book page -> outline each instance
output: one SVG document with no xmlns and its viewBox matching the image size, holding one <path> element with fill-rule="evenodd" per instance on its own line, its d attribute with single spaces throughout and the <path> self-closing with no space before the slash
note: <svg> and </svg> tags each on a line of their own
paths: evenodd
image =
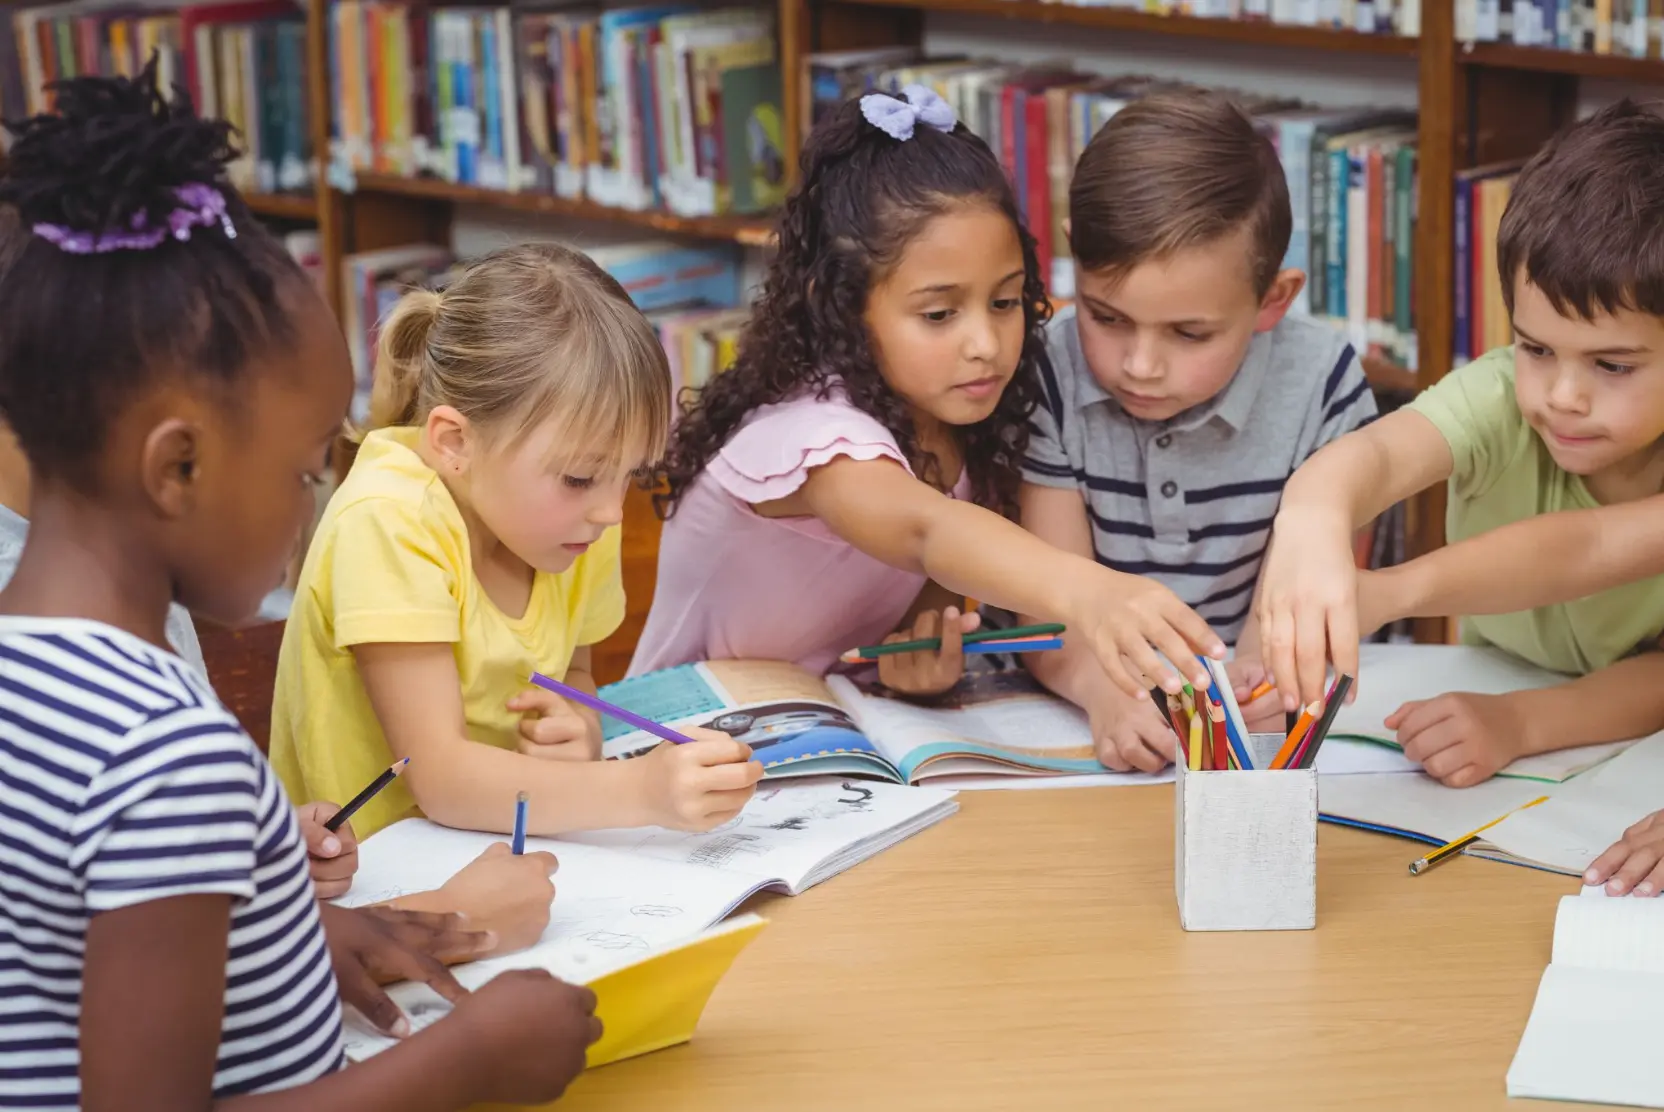
<svg viewBox="0 0 1664 1112">
<path fill-rule="evenodd" d="M 1664 974 L 1664 902 L 1656 898 L 1586 899 L 1576 895 L 1562 897 L 1558 906 L 1554 931 L 1552 959 L 1553 964 L 1592 969 L 1613 969 Z"/>
<path fill-rule="evenodd" d="M 653 721 L 681 729 L 692 726 L 722 731 L 749 745 L 769 775 L 795 773 L 794 765 L 805 764 L 812 769 L 815 758 L 839 760 L 837 771 L 896 779 L 895 771 L 834 698 L 823 681 L 793 664 L 770 661 L 715 661 L 681 666 L 623 680 L 600 689 L 600 697 Z M 603 756 L 607 759 L 630 759 L 663 744 L 656 736 L 603 715 Z"/>
<path fill-rule="evenodd" d="M 1397 747 L 1395 732 L 1386 728 L 1383 721 L 1405 703 L 1455 692 L 1497 695 L 1567 683 L 1568 677 L 1543 670 L 1495 649 L 1470 646 L 1369 643 L 1361 646 L 1356 699 L 1337 713 L 1330 737 L 1352 737 Z M 1500 775 L 1559 783 L 1621 752 L 1630 742 L 1571 748 L 1524 758 L 1508 766 Z"/>
<path fill-rule="evenodd" d="M 1086 713 L 1046 691 L 1024 671 L 971 670 L 957 686 L 927 706 L 893 696 L 873 679 L 831 676 L 827 685 L 857 724 L 908 782 L 921 778 L 933 762 L 950 758 L 980 758 L 983 773 L 1012 768 L 1074 773 L 1105 773 L 1096 757 Z M 958 775 L 967 772 L 965 761 L 957 761 L 951 770 Z"/>
<path fill-rule="evenodd" d="M 656 827 L 586 832 L 569 836 L 570 840 L 623 852 L 631 859 L 653 859 L 696 871 L 723 872 L 761 884 L 784 880 L 791 891 L 800 891 L 825 862 L 842 857 L 854 863 L 850 852 L 872 844 L 880 848 L 947 814 L 954 806 L 950 792 L 833 777 L 780 784 L 764 783 L 738 817 L 707 833 L 684 833 Z"/>
<path fill-rule="evenodd" d="M 1629 826 L 1664 806 L 1664 733 L 1637 742 L 1606 763 L 1554 788 L 1547 802 L 1513 815 L 1484 834 L 1483 842 L 1515 857 L 1565 872 L 1581 874 L 1595 857 L 1617 842 Z"/>
<path fill-rule="evenodd" d="M 1319 804 L 1320 814 L 1415 835 L 1439 844 L 1459 838 L 1545 794 L 1545 786 L 1537 782 L 1497 777 L 1466 789 L 1448 788 L 1422 773 L 1406 775 L 1345 775 L 1320 777 Z M 1406 866 L 1419 852 L 1406 857 Z"/>
<path fill-rule="evenodd" d="M 554 852 L 559 861 L 550 923 L 532 950 L 471 964 L 488 972 L 501 968 L 565 965 L 599 969 L 644 953 L 652 947 L 692 936 L 718 921 L 760 886 L 757 876 L 736 875 L 554 839 L 527 838 L 526 850 Z M 442 827 L 425 819 L 406 819 L 384 829 L 360 845 L 359 868 L 349 892 L 337 902 L 347 906 L 364 906 L 439 887 L 502 836 Z"/>
<path fill-rule="evenodd" d="M 1656 1066 L 1658 1032 L 1664 1028 L 1664 975 L 1616 969 L 1593 969 L 1562 965 L 1557 962 L 1544 971 L 1529 1020 L 1505 1080 L 1508 1096 L 1664 1108 L 1664 1074 Z"/>
</svg>

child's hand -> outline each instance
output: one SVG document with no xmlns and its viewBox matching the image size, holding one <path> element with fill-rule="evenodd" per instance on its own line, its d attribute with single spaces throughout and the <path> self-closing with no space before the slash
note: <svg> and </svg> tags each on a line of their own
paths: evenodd
<svg viewBox="0 0 1664 1112">
<path fill-rule="evenodd" d="M 1106 687 L 1093 700 L 1088 710 L 1097 758 L 1107 769 L 1119 772 L 1140 771 L 1159 772 L 1173 762 L 1176 738 L 1172 727 L 1165 718 L 1165 709 L 1156 707 L 1151 701 L 1130 699 L 1116 687 Z"/>
<path fill-rule="evenodd" d="M 648 823 L 685 831 L 702 832 L 718 826 L 737 815 L 751 797 L 764 771 L 761 763 L 751 759 L 751 748 L 718 731 L 689 727 L 684 732 L 694 740 L 684 745 L 666 741 L 640 758 L 626 763 L 625 767 L 640 769 L 643 808 Z"/>
<path fill-rule="evenodd" d="M 489 954 L 494 955 L 521 950 L 537 942 L 547 927 L 556 891 L 551 878 L 559 866 L 555 855 L 543 851 L 514 855 L 507 843 L 495 843 L 436 890 L 399 899 L 393 906 L 406 910 L 463 914 L 472 929 L 491 932 L 496 940 Z"/>
<path fill-rule="evenodd" d="M 508 710 L 522 714 L 519 730 L 521 737 L 518 747 L 520 753 L 544 759 L 584 761 L 601 759 L 601 735 L 598 720 L 580 711 L 557 693 L 535 686 L 514 695 L 506 704 Z"/>
<path fill-rule="evenodd" d="M 1225 672 L 1249 733 L 1284 733 L 1284 711 L 1274 688 L 1256 700 L 1252 693 L 1270 677 L 1263 663 L 1256 659 L 1247 659 L 1240 656 L 1226 663 Z"/>
<path fill-rule="evenodd" d="M 1282 697 L 1284 711 L 1293 711 L 1326 695 L 1327 665 L 1332 658 L 1336 672 L 1357 676 L 1360 642 L 1356 562 L 1351 543 L 1351 530 L 1344 515 L 1307 513 L 1290 516 L 1286 510 L 1277 518 L 1261 572 L 1256 617 L 1266 659 Z"/>
<path fill-rule="evenodd" d="M 296 815 L 307 851 L 310 873 L 319 899 L 331 900 L 349 891 L 358 862 L 358 844 L 349 820 L 332 833 L 323 825 L 340 810 L 337 805 L 324 801 L 315 801 L 296 808 Z"/>
<path fill-rule="evenodd" d="M 899 631 L 886 638 L 885 644 L 941 637 L 941 649 L 934 651 L 920 651 L 878 657 L 880 682 L 895 692 L 912 695 L 936 695 L 951 689 L 961 678 L 964 668 L 962 637 L 980 627 L 980 615 L 976 613 L 962 614 L 953 606 L 941 612 L 926 609 L 917 615 L 912 629 Z"/>
<path fill-rule="evenodd" d="M 1397 732 L 1397 739 L 1406 756 L 1420 764 L 1429 775 L 1450 787 L 1469 787 L 1486 780 L 1525 752 L 1523 739 L 1529 727 L 1511 697 L 1456 693 L 1406 703 L 1386 718 L 1384 724 Z"/>
<path fill-rule="evenodd" d="M 462 1057 L 474 1067 L 479 1081 L 474 1097 L 482 1102 L 540 1106 L 557 1099 L 585 1067 L 585 1049 L 601 1037 L 603 1024 L 594 1014 L 596 998 L 592 989 L 560 981 L 544 970 L 511 970 L 494 977 L 476 992 L 462 999 L 442 1024 L 455 1025 L 471 1051 Z"/>
<path fill-rule="evenodd" d="M 467 994 L 444 964 L 482 956 L 496 944 L 492 933 L 470 931 L 460 915 L 434 914 L 380 907 L 347 909 L 323 903 L 320 914 L 343 1002 L 353 1005 L 378 1030 L 399 1038 L 409 1033 L 408 1019 L 380 986 L 402 980 L 422 981 L 445 999 L 455 1003 Z"/>
<path fill-rule="evenodd" d="M 1664 810 L 1647 816 L 1627 829 L 1622 839 L 1593 861 L 1583 878 L 1586 885 L 1605 884 L 1608 895 L 1621 896 L 1630 893 L 1638 897 L 1656 897 L 1664 887 Z"/>
<path fill-rule="evenodd" d="M 1163 654 L 1185 672 L 1191 683 L 1205 687 L 1209 681 L 1205 668 L 1196 658 L 1197 651 L 1222 659 L 1226 648 L 1203 619 L 1181 601 L 1171 590 L 1154 580 L 1098 568 L 1071 609 L 1082 635 L 1115 685 L 1133 699 L 1146 699 L 1153 681 L 1176 694 L 1183 682 L 1161 658 Z"/>
</svg>

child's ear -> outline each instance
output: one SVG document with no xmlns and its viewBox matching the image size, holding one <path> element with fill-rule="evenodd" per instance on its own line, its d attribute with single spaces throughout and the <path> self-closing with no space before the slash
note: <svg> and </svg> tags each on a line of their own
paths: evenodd
<svg viewBox="0 0 1664 1112">
<path fill-rule="evenodd" d="M 141 458 L 141 482 L 153 505 L 168 519 L 185 517 L 195 506 L 200 475 L 201 431 L 197 425 L 183 418 L 170 418 L 151 430 L 144 442 Z"/>
<path fill-rule="evenodd" d="M 441 472 L 459 475 L 465 470 L 470 460 L 473 439 L 471 425 L 467 418 L 453 407 L 439 404 L 429 412 L 424 432 Z"/>
<path fill-rule="evenodd" d="M 1263 332 L 1271 330 L 1282 320 L 1305 284 L 1306 278 L 1304 272 L 1296 268 L 1279 270 L 1261 302 L 1254 326 L 1255 332 Z"/>
</svg>

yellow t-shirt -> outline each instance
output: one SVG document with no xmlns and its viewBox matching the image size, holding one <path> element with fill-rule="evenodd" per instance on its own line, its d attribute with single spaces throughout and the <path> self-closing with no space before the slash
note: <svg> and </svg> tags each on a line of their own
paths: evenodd
<svg viewBox="0 0 1664 1112">
<path fill-rule="evenodd" d="M 619 529 L 613 528 L 562 574 L 537 573 L 524 616 L 509 618 L 488 598 L 473 572 L 465 523 L 446 486 L 415 452 L 417 429 L 386 429 L 367 435 L 348 476 L 323 514 L 303 566 L 279 656 L 270 749 L 271 761 L 296 802 L 324 799 L 343 804 L 395 760 L 369 701 L 350 649 L 357 644 L 439 642 L 453 645 L 470 740 L 513 749 L 521 717 L 504 704 L 527 685 L 532 671 L 563 677 L 576 647 L 598 643 L 618 628 L 624 616 Z M 414 800 L 403 782 L 392 783 L 354 816 L 353 828 L 361 838 L 414 811 Z"/>
<path fill-rule="evenodd" d="M 1530 428 L 1516 402 L 1513 348 L 1498 348 L 1453 371 L 1409 405 L 1431 421 L 1449 444 L 1455 463 L 1449 486 L 1447 537 L 1455 542 L 1531 516 L 1599 505 L 1580 477 L 1559 467 L 1539 436 Z M 1465 643 L 1495 646 L 1538 666 L 1565 674 L 1583 675 L 1608 666 L 1637 649 L 1652 646 L 1664 630 L 1664 577 L 1652 577 L 1567 603 L 1509 614 L 1465 617 L 1461 624 Z"/>
</svg>

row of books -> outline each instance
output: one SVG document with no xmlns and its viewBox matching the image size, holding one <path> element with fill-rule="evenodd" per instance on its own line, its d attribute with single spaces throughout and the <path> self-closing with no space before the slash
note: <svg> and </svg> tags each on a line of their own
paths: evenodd
<svg viewBox="0 0 1664 1112">
<path fill-rule="evenodd" d="M 288 0 L 240 0 L 236 2 L 164 8 L 91 8 L 80 2 L 20 8 L 0 20 L 0 112 L 8 119 L 39 113 L 49 108 L 45 84 L 58 79 L 98 73 L 133 76 L 154 53 L 162 83 L 184 85 L 201 115 L 225 117 L 237 130 L 244 154 L 228 171 L 233 183 L 244 191 L 268 193 L 310 190 L 315 176 L 307 96 L 306 26 L 303 11 Z"/>
<path fill-rule="evenodd" d="M 1051 0 L 1091 7 L 1125 8 L 1158 15 L 1252 21 L 1267 21 L 1282 24 L 1347 30 L 1368 34 L 1392 34 L 1415 37 L 1420 35 L 1421 0 L 1098 0 Z"/>
<path fill-rule="evenodd" d="M 1460 365 L 1492 349 L 1513 343 L 1513 334 L 1496 257 L 1497 234 L 1521 164 L 1517 161 L 1491 164 L 1457 173 L 1454 206 L 1454 294 L 1453 365 Z"/>
<path fill-rule="evenodd" d="M 782 146 L 780 73 L 772 12 L 756 8 L 703 10 L 677 7 L 527 11 L 502 7 L 434 8 L 373 0 L 340 0 L 330 9 L 330 62 L 338 94 L 333 108 L 331 156 L 337 172 L 432 176 L 454 183 L 508 191 L 538 191 L 630 210 L 662 209 L 688 216 L 762 212 L 783 200 L 786 170 Z"/>
<path fill-rule="evenodd" d="M 1498 42 L 1571 51 L 1656 59 L 1664 55 L 1664 0 L 1456 0 L 1456 37 L 1458 41 Z"/>
<path fill-rule="evenodd" d="M 675 388 L 698 387 L 729 364 L 747 312 L 742 306 L 742 254 L 737 244 L 717 243 L 694 246 L 655 240 L 593 249 L 588 254 L 623 285 L 636 304 L 658 328 L 668 354 Z M 347 255 L 343 261 L 343 325 L 353 360 L 356 379 L 354 417 L 362 420 L 367 409 L 378 327 L 404 292 L 413 288 L 445 289 L 458 273 L 461 261 L 446 246 L 414 244 Z"/>
<path fill-rule="evenodd" d="M 1415 115 L 1402 110 L 1316 109 L 1289 99 L 1233 93 L 1278 148 L 1288 182 L 1294 225 L 1285 265 L 1305 270 L 1309 280 L 1298 307 L 1347 331 L 1356 347 L 1414 367 L 1413 258 L 1416 184 Z M 804 123 L 811 128 L 846 98 L 876 89 L 893 91 L 914 83 L 931 87 L 951 105 L 966 126 L 984 138 L 1006 166 L 1039 247 L 1043 270 L 1054 297 L 1073 297 L 1073 269 L 1062 224 L 1067 214 L 1067 192 L 1073 169 L 1088 140 L 1122 107 L 1151 92 L 1194 87 L 1147 76 L 1104 77 L 1078 71 L 1066 61 L 1028 67 L 960 57 L 921 58 L 903 47 L 810 56 L 805 74 Z"/>
</svg>

